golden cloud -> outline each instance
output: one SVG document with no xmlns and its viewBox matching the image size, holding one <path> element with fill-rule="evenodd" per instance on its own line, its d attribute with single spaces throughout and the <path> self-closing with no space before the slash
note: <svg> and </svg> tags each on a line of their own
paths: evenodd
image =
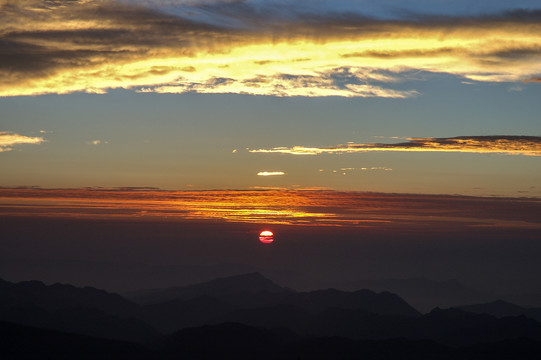
<svg viewBox="0 0 541 360">
<path fill-rule="evenodd" d="M 12 146 L 16 145 L 25 144 L 39 144 L 45 141 L 42 137 L 30 137 L 10 132 L 0 132 L 0 152 L 8 151 L 12 151 Z"/>
<path fill-rule="evenodd" d="M 227 9 L 236 23 L 235 27 L 213 25 L 157 11 L 137 3 L 109 0 L 61 0 L 51 1 L 29 0 L 0 0 L 0 11 L 3 15 L 0 25 L 0 77 L 0 96 L 34 95 L 52 93 L 62 94 L 80 91 L 91 93 L 104 93 L 111 89 L 123 88 L 141 92 L 172 93 L 226 93 L 279 96 L 324 96 L 405 98 L 417 95 L 415 90 L 391 89 L 409 70 L 451 74 L 478 81 L 518 81 L 540 78 L 541 68 L 541 11 L 522 11 L 505 13 L 497 16 L 430 18 L 419 17 L 406 20 L 382 20 L 350 15 L 308 16 L 298 15 L 284 20 L 272 14 L 262 15 L 248 9 L 249 5 L 233 6 L 234 1 L 203 2 L 207 12 Z M 178 6 L 196 6 L 199 2 L 183 1 Z"/>
<path fill-rule="evenodd" d="M 269 149 L 253 149 L 248 151 L 254 153 L 278 153 L 298 155 L 317 155 L 325 153 L 332 153 L 337 154 L 376 151 L 425 152 L 456 152 L 479 153 L 495 153 L 519 155 L 534 156 L 541 156 L 541 137 L 533 136 L 475 136 L 471 137 L 463 136 L 464 137 L 444 138 L 413 138 L 406 142 L 391 144 L 374 143 L 370 144 L 352 144 L 340 145 L 329 147 L 305 147 L 301 146 L 287 147 L 277 147 Z"/>
</svg>

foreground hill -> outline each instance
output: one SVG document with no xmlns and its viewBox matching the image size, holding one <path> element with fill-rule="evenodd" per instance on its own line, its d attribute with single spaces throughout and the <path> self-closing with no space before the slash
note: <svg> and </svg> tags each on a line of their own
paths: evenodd
<svg viewBox="0 0 541 360">
<path fill-rule="evenodd" d="M 74 359 L 81 360 L 140 360 L 156 358 L 157 352 L 137 344 L 63 332 L 32 327 L 0 321 L 0 359 L 26 359 L 30 360 L 41 359 L 70 360 Z"/>
<path fill-rule="evenodd" d="M 111 360 L 145 360 L 192 359 L 205 360 L 223 359 L 294 360 L 298 359 L 321 360 L 348 359 L 386 359 L 403 360 L 416 359 L 449 360 L 455 359 L 468 360 L 508 360 L 532 360 L 541 358 L 541 342 L 523 338 L 478 344 L 469 346 L 449 346 L 430 340 L 389 339 L 385 340 L 355 340 L 339 337 L 300 337 L 286 330 L 259 328 L 236 323 L 229 323 L 185 329 L 166 337 L 160 345 L 156 345 L 151 348 L 133 343 L 110 340 L 49 330 L 3 322 L 0 322 L 0 359 Z"/>
<path fill-rule="evenodd" d="M 454 359 L 469 360 L 538 359 L 541 354 L 541 342 L 523 338 L 468 346 L 449 346 L 430 340 L 420 340 L 394 339 L 369 341 L 365 340 L 355 340 L 339 337 L 299 337 L 287 331 L 275 329 L 271 330 L 234 323 L 226 323 L 217 325 L 186 329 L 177 332 L 168 337 L 163 351 L 166 359 L 176 359 L 180 353 L 187 359 L 257 359 L 261 360 L 272 359 L 310 359 L 314 360 L 349 359 L 392 359 L 399 360 L 413 359 L 450 360 Z"/>
</svg>

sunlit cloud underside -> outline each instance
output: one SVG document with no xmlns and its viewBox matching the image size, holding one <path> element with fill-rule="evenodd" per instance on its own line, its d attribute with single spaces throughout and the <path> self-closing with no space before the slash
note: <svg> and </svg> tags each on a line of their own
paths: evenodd
<svg viewBox="0 0 541 360">
<path fill-rule="evenodd" d="M 399 89 L 396 85 L 418 71 L 450 74 L 481 82 L 496 82 L 535 81 L 541 74 L 541 12 L 525 10 L 477 17 L 434 17 L 410 16 L 404 20 L 381 20 L 353 14 L 305 15 L 297 7 L 293 15 L 285 19 L 276 14 L 250 11 L 249 4 L 238 6 L 228 2 L 219 2 L 213 7 L 207 4 L 205 12 L 219 11 L 229 14 L 232 24 L 228 27 L 204 23 L 197 19 L 164 13 L 140 5 L 110 0 L 92 0 L 24 1 L 0 0 L 0 77 L 0 96 L 34 95 L 51 93 L 62 94 L 74 92 L 105 93 L 111 89 L 128 89 L 139 92 L 162 93 L 224 93 L 279 96 L 319 96 L 407 98 L 419 94 L 415 89 Z"/>
<path fill-rule="evenodd" d="M 0 152 L 9 151 L 13 150 L 13 146 L 24 144 L 39 144 L 45 141 L 42 137 L 32 137 L 26 136 L 11 132 L 0 131 Z"/>
<path fill-rule="evenodd" d="M 541 156 L 541 137 L 535 136 L 475 136 L 471 137 L 463 136 L 464 137 L 446 138 L 414 138 L 406 142 L 390 144 L 375 143 L 369 144 L 349 144 L 326 147 L 307 147 L 303 146 L 283 147 L 276 147 L 268 149 L 251 149 L 250 152 L 255 153 L 277 153 L 297 155 L 317 155 L 327 153 L 336 154 L 377 151 L 420 152 L 454 152 L 477 153 L 496 153 L 514 155 L 537 156 Z"/>
<path fill-rule="evenodd" d="M 68 189 L 0 188 L 0 213 L 4 216 L 30 216 L 108 220 L 123 219 L 174 221 L 223 221 L 235 223 L 273 224 L 307 226 L 332 226 L 369 228 L 386 230 L 407 227 L 426 232 L 428 226 L 435 229 L 450 228 L 492 228 L 497 227 L 535 229 L 541 229 L 541 219 L 537 216 L 541 207 L 541 199 L 501 198 L 484 198 L 432 195 L 412 195 L 322 191 L 169 191 L 117 189 Z"/>
<path fill-rule="evenodd" d="M 285 175 L 285 173 L 281 171 L 264 171 L 256 173 L 258 174 L 256 175 L 260 176 L 281 176 Z"/>
</svg>

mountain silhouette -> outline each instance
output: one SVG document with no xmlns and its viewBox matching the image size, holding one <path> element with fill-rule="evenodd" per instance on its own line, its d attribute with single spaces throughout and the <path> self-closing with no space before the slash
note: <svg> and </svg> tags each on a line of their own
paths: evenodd
<svg viewBox="0 0 541 360">
<path fill-rule="evenodd" d="M 235 303 L 242 303 L 244 297 L 249 296 L 252 302 L 258 294 L 276 294 L 293 292 L 290 289 L 279 286 L 259 273 L 258 272 L 215 279 L 206 282 L 185 286 L 160 289 L 153 289 L 131 292 L 124 294 L 127 298 L 141 304 L 154 304 L 178 299 L 183 300 L 193 299 L 202 296 L 209 296 L 218 299 Z"/>
<path fill-rule="evenodd" d="M 403 360 L 416 359 L 447 360 L 457 359 L 466 360 L 514 360 L 539 359 L 541 355 L 541 342 L 526 338 L 520 338 L 463 346 L 450 346 L 431 340 L 415 340 L 400 338 L 381 340 L 355 340 L 342 337 L 301 337 L 286 329 L 267 329 L 235 323 L 226 323 L 185 329 L 165 337 L 161 343 L 150 347 L 132 343 L 98 338 L 8 323 L 0 321 L 0 358 L 5 359 L 112 360 L 200 359 L 272 360 L 279 359 L 284 360 L 307 359 L 317 360 L 338 359 L 388 359 Z"/>
<path fill-rule="evenodd" d="M 361 290 L 350 292 L 333 289 L 327 289 L 293 294 L 289 296 L 287 303 L 291 304 L 312 312 L 318 312 L 330 308 L 353 309 L 359 309 L 368 312 L 384 315 L 394 315 L 415 317 L 421 314 L 405 301 L 397 295 L 388 292 L 376 293 L 370 290 Z"/>
<path fill-rule="evenodd" d="M 492 342 L 525 337 L 536 340 L 541 340 L 541 323 L 523 316 L 498 318 L 487 314 L 476 314 L 459 309 L 441 309 L 437 308 L 427 314 L 415 320 L 414 325 L 405 337 L 409 338 L 426 339 L 430 339 L 453 345 L 462 345 L 488 342 Z"/>
<path fill-rule="evenodd" d="M 72 360 L 145 360 L 157 358 L 157 352 L 141 345 L 133 343 L 112 340 L 32 327 L 0 321 L 0 358 L 7 359 L 33 360 L 38 359 Z"/>
<path fill-rule="evenodd" d="M 166 359 L 175 359 L 181 356 L 188 359 L 256 359 L 260 360 L 275 359 L 289 360 L 300 359 L 324 360 L 333 359 L 390 359 L 403 360 L 416 359 L 447 360 L 459 359 L 464 360 L 481 360 L 538 359 L 541 354 L 541 342 L 526 338 L 511 339 L 472 345 L 452 346 L 429 340 L 417 340 L 402 338 L 379 340 L 356 340 L 348 338 L 332 336 L 314 337 L 300 337 L 286 330 L 280 329 L 267 329 L 236 323 L 225 323 L 181 330 L 167 337 L 164 353 Z"/>
<path fill-rule="evenodd" d="M 528 309 L 504 302 L 470 305 L 468 311 L 458 308 L 442 309 L 436 308 L 423 316 L 397 295 L 386 292 L 376 293 L 370 290 L 346 291 L 332 289 L 298 292 L 277 285 L 260 274 L 251 273 L 173 289 L 152 290 L 152 298 L 180 296 L 163 302 L 140 305 L 102 290 L 57 284 L 48 286 L 38 281 L 16 283 L 0 280 L 0 358 L 109 359 L 171 359 L 175 358 L 202 359 L 353 359 L 361 358 L 380 359 L 541 359 L 541 323 L 520 313 Z M 128 340 L 137 344 L 115 340 Z"/>
<path fill-rule="evenodd" d="M 499 318 L 513 316 L 525 316 L 536 320 L 541 322 L 541 308 L 527 308 L 508 302 L 501 300 L 497 300 L 492 302 L 480 304 L 466 305 L 460 306 L 457 308 L 467 311 L 479 314 L 487 314 L 492 315 Z"/>
<path fill-rule="evenodd" d="M 227 315 L 236 310 L 237 307 L 218 299 L 204 295 L 193 299 L 185 300 L 177 299 L 157 304 L 153 304 L 142 306 L 139 311 L 139 318 L 156 328 L 165 333 L 170 333 L 188 327 L 196 327 L 208 324 L 216 323 L 223 319 L 227 318 Z"/>
<path fill-rule="evenodd" d="M 398 295 L 421 312 L 426 313 L 436 307 L 446 308 L 459 306 L 465 304 L 485 302 L 491 300 L 491 296 L 469 288 L 462 284 L 457 280 L 437 281 L 421 277 L 418 278 L 394 279 L 370 280 L 362 280 L 350 282 L 343 284 L 340 288 L 347 290 L 368 289 L 378 292 L 387 291 Z"/>
<path fill-rule="evenodd" d="M 369 290 L 361 290 L 352 292 L 330 289 L 307 292 L 297 292 L 277 285 L 260 274 L 254 273 L 240 276 L 216 279 L 212 281 L 185 287 L 157 290 L 151 292 L 139 293 L 139 300 L 151 301 L 178 296 L 176 299 L 141 306 L 137 317 L 166 333 L 187 327 L 228 322 L 235 322 L 257 326 L 270 327 L 274 326 L 291 328 L 302 333 L 307 333 L 307 323 L 317 314 L 330 308 L 355 309 L 370 313 L 411 317 L 417 317 L 421 314 L 396 295 L 386 292 L 377 294 Z"/>
<path fill-rule="evenodd" d="M 98 289 L 91 287 L 76 287 L 72 285 L 56 283 L 48 286 L 39 281 L 26 281 L 14 283 L 0 279 L 0 307 L 13 306 L 31 305 L 52 311 L 65 308 L 96 308 L 112 315 L 127 316 L 131 315 L 137 307 L 137 305 L 117 294 Z"/>
<path fill-rule="evenodd" d="M 185 329 L 177 332 L 167 337 L 165 352 L 170 355 L 183 354 L 186 358 L 207 359 L 234 359 L 238 358 L 243 359 L 248 358 L 252 359 L 267 358 L 270 354 L 274 354 L 286 343 L 298 338 L 295 334 L 285 330 L 272 330 L 235 323 L 225 323 L 216 325 L 207 325 L 202 327 Z"/>
<path fill-rule="evenodd" d="M 57 284 L 48 286 L 38 281 L 30 281 L 15 283 L 2 280 L 0 284 L 0 320 L 26 325 L 107 338 L 111 339 L 137 341 L 151 341 L 160 335 L 158 331 L 136 317 L 139 306 L 125 299 L 118 295 L 90 287 L 80 288 L 71 285 Z"/>
<path fill-rule="evenodd" d="M 528 292 L 528 293 L 508 295 L 508 296 L 504 297 L 512 302 L 528 308 L 537 308 L 541 307 L 541 292 Z"/>
<path fill-rule="evenodd" d="M 294 306 L 310 312 L 317 312 L 332 307 L 352 309 L 359 309 L 380 314 L 389 314 L 409 316 L 417 316 L 421 314 L 398 296 L 387 292 L 378 294 L 369 290 L 362 290 L 351 292 L 333 289 L 329 289 L 306 292 L 297 292 L 287 288 L 279 286 L 259 273 L 248 274 L 216 279 L 208 282 L 181 287 L 151 290 L 147 290 L 128 294 L 132 300 L 145 304 L 164 304 L 173 300 L 189 300 L 201 297 L 213 298 L 238 308 L 258 308 L 282 305 Z"/>
<path fill-rule="evenodd" d="M 317 313 L 309 313 L 300 308 L 275 307 L 271 308 L 241 310 L 232 314 L 233 316 L 225 320 L 234 321 L 248 325 L 271 328 L 288 328 L 305 337 L 331 337 L 335 336 L 356 339 L 381 339 L 404 338 L 412 340 L 428 339 L 455 346 L 512 339 L 520 337 L 526 337 L 537 340 L 541 340 L 541 323 L 535 321 L 522 316 L 516 317 L 497 318 L 489 315 L 476 314 L 456 309 L 441 310 L 437 308 L 430 313 L 419 317 L 410 317 L 391 315 L 383 315 L 356 309 L 329 308 Z"/>
</svg>

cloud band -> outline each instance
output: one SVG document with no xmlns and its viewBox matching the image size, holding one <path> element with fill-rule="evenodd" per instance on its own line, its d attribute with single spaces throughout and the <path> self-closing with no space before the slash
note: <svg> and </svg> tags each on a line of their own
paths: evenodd
<svg viewBox="0 0 541 360">
<path fill-rule="evenodd" d="M 406 78 L 411 71 L 447 73 L 478 81 L 519 81 L 539 78 L 541 73 L 541 11 L 524 10 L 488 16 L 468 17 L 413 17 L 403 20 L 381 20 L 353 14 L 314 15 L 297 6 L 291 16 L 285 17 L 283 12 L 258 12 L 250 2 L 227 1 L 177 2 L 188 9 L 198 8 L 208 14 L 220 14 L 231 22 L 229 26 L 206 22 L 186 16 L 164 13 L 137 3 L 109 0 L 62 0 L 50 1 L 28 0 L 0 0 L 0 12 L 4 15 L 0 24 L 0 96 L 34 95 L 52 93 L 62 94 L 80 91 L 100 94 L 119 87 L 140 92 L 171 93 L 226 93 L 279 96 L 307 96 L 378 97 L 404 98 L 418 95 L 414 89 L 402 90 L 393 88 L 395 83 Z"/>
<path fill-rule="evenodd" d="M 519 155 L 534 156 L 541 156 L 541 137 L 535 136 L 461 136 L 463 137 L 445 138 L 413 138 L 406 142 L 391 144 L 374 143 L 370 144 L 352 144 L 340 145 L 329 147 L 305 147 L 301 146 L 287 147 L 277 147 L 269 149 L 253 149 L 248 151 L 254 153 L 277 153 L 297 155 L 317 155 L 326 153 L 337 154 L 363 152 L 375 151 L 426 152 L 456 152 L 479 153 L 495 153 Z"/>
</svg>

